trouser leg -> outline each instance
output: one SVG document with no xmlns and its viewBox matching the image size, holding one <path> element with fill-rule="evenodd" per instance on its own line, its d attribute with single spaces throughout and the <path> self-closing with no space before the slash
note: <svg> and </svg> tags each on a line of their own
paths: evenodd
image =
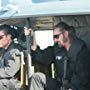
<svg viewBox="0 0 90 90">
<path fill-rule="evenodd" d="M 49 77 L 45 78 L 47 79 L 46 82 L 46 90 L 60 90 L 58 86 L 59 86 L 56 80 L 57 79 L 53 79 Z"/>
<path fill-rule="evenodd" d="M 45 74 L 41 73 L 35 73 L 35 75 L 34 73 L 30 79 L 30 83 L 29 87 L 30 85 L 29 90 L 59 90 L 61 89 L 57 89 L 57 84 L 56 80 L 53 79 L 49 77 L 46 77 Z"/>
<path fill-rule="evenodd" d="M 29 90 L 44 90 L 46 83 L 46 76 L 42 73 L 35 73 L 35 75 L 34 73 L 30 79 L 30 85 Z"/>
<path fill-rule="evenodd" d="M 1 79 L 0 82 L 0 90 L 15 90 L 15 88 L 14 84 L 11 83 L 10 80 L 6 79 Z"/>
<path fill-rule="evenodd" d="M 10 88 L 14 88 L 12 89 L 9 90 L 20 90 L 21 86 L 20 85 L 20 81 L 19 81 L 16 79 L 12 79 L 14 78 L 10 79 L 10 83 L 12 84 L 9 84 Z"/>
</svg>

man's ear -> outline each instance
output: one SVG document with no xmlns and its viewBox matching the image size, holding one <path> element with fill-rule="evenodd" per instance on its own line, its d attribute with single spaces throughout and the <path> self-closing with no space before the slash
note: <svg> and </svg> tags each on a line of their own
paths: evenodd
<svg viewBox="0 0 90 90">
<path fill-rule="evenodd" d="M 69 31 L 65 31 L 63 34 L 63 41 L 64 43 L 67 42 L 67 38 L 69 33 L 67 32 Z"/>
<path fill-rule="evenodd" d="M 65 31 L 64 34 L 67 38 L 69 36 L 69 32 L 67 31 Z"/>
</svg>

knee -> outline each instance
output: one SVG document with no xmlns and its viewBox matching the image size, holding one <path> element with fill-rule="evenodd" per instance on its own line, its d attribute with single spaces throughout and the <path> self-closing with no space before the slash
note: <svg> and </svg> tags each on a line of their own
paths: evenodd
<svg viewBox="0 0 90 90">
<path fill-rule="evenodd" d="M 46 78 L 45 74 L 41 73 L 42 72 L 38 72 L 34 74 L 31 76 L 31 81 L 34 80 L 39 82 L 40 83 L 46 84 Z"/>
<path fill-rule="evenodd" d="M 31 77 L 32 78 L 40 77 L 41 78 L 45 78 L 45 74 L 40 72 L 36 72 L 38 73 L 34 73 Z"/>
</svg>

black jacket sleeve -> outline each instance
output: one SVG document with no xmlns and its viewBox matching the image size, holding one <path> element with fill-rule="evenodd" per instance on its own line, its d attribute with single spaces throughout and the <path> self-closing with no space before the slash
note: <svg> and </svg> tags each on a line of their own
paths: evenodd
<svg viewBox="0 0 90 90">
<path fill-rule="evenodd" d="M 37 61 L 43 64 L 49 65 L 54 59 L 54 55 L 53 46 L 50 46 L 43 50 L 41 50 L 39 46 L 38 46 L 36 50 L 34 51 L 32 51 L 32 60 Z"/>
</svg>

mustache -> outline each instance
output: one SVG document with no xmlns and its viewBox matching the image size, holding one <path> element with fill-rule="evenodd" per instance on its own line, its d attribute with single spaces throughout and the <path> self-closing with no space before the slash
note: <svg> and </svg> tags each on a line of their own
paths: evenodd
<svg viewBox="0 0 90 90">
<path fill-rule="evenodd" d="M 60 47 L 58 48 L 64 47 L 60 44 L 57 43 L 59 42 L 54 42 L 54 45 Z"/>
</svg>

